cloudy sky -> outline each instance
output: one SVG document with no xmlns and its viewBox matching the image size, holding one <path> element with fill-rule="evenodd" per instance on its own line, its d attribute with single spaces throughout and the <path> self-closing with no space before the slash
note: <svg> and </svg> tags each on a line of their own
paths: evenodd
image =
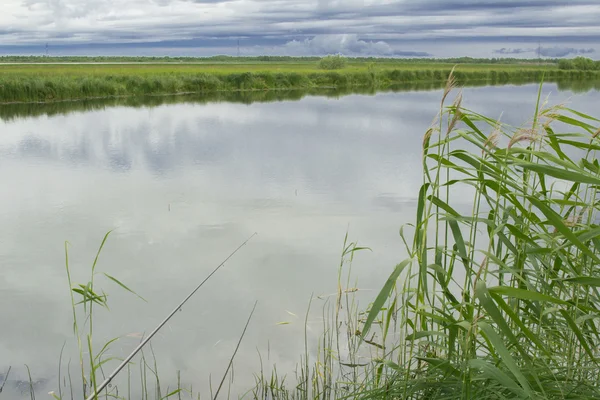
<svg viewBox="0 0 600 400">
<path fill-rule="evenodd" d="M 600 0 L 291 0 L 0 0 L 2 4 L 0 16 L 0 54 L 43 54 L 48 42 L 50 54 L 194 55 L 238 54 L 238 41 L 240 54 L 320 55 L 340 52 L 352 56 L 364 55 L 404 57 L 424 56 L 435 57 L 469 56 L 478 57 L 514 57 L 535 58 L 539 47 L 542 57 L 570 57 L 581 55 L 596 59 L 600 56 Z"/>
</svg>

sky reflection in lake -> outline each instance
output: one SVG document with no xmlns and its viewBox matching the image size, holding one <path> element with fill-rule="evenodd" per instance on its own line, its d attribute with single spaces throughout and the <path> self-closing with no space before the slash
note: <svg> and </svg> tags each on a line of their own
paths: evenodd
<svg viewBox="0 0 600 400">
<path fill-rule="evenodd" d="M 87 273 L 104 233 L 114 228 L 101 257 L 98 270 L 116 276 L 149 300 L 147 304 L 107 282 L 99 281 L 108 293 L 111 311 L 98 313 L 96 339 L 127 335 L 113 349 L 116 356 L 123 356 L 136 345 L 140 333 L 148 331 L 230 252 L 255 231 L 260 234 L 219 272 L 153 341 L 160 367 L 168 381 L 180 369 L 183 381 L 206 393 L 209 372 L 218 377 L 224 370 L 255 299 L 260 302 L 236 360 L 236 388 L 245 390 L 253 381 L 252 373 L 259 367 L 257 348 L 267 365 L 277 363 L 279 371 L 292 371 L 303 350 L 303 317 L 311 295 L 334 294 L 340 254 L 345 233 L 374 251 L 358 254 L 353 270 L 362 290 L 359 297 L 364 308 L 371 301 L 395 264 L 406 256 L 397 231 L 403 223 L 413 222 L 414 204 L 421 181 L 420 171 L 422 138 L 439 107 L 441 91 L 349 95 L 341 98 L 306 97 L 298 101 L 245 104 L 220 102 L 204 104 L 182 103 L 139 108 L 113 107 L 89 111 L 0 121 L 0 262 L 0 299 L 2 320 L 0 334 L 0 373 L 12 365 L 14 378 L 24 378 L 26 362 L 35 378 L 55 379 L 60 348 L 67 339 L 67 354 L 73 358 L 72 323 L 64 263 L 64 240 L 69 240 L 74 281 L 87 283 Z M 535 107 L 537 85 L 465 88 L 463 106 L 518 126 L 529 119 Z M 574 96 L 548 83 L 543 94 L 551 93 L 551 104 L 571 98 L 571 107 L 597 116 L 598 91 Z M 320 309 L 324 301 L 315 301 L 308 334 L 315 339 L 320 332 Z"/>
</svg>

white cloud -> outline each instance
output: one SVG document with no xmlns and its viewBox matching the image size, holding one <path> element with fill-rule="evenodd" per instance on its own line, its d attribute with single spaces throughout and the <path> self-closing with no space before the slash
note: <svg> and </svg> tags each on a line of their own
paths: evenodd
<svg viewBox="0 0 600 400">
<path fill-rule="evenodd" d="M 391 46 L 382 41 L 368 41 L 360 40 L 356 34 L 332 34 L 330 35 L 320 35 L 300 41 L 295 40 L 287 43 L 283 48 L 286 53 L 291 54 L 316 55 L 333 54 L 340 53 L 346 55 L 376 55 L 381 56 L 392 55 L 394 52 Z"/>
</svg>

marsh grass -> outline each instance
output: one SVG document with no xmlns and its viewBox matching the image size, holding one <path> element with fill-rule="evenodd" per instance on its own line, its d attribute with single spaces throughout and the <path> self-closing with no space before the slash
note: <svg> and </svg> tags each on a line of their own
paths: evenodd
<svg viewBox="0 0 600 400">
<path fill-rule="evenodd" d="M 522 127 L 511 127 L 462 107 L 460 93 L 448 108 L 443 101 L 437 123 L 425 137 L 423 151 L 423 185 L 420 191 L 412 245 L 405 247 L 410 257 L 396 269 L 407 268 L 401 285 L 385 286 L 371 309 L 363 331 L 382 314 L 381 300 L 396 302 L 403 317 L 399 322 L 405 342 L 395 359 L 402 373 L 389 389 L 380 390 L 379 394 L 412 398 L 432 398 L 448 396 L 458 398 L 591 398 L 598 397 L 598 361 L 599 273 L 600 232 L 596 216 L 600 167 L 597 160 L 599 120 L 563 106 L 549 106 L 538 97 L 532 119 Z M 456 211 L 466 193 L 472 193 L 469 215 Z M 554 125 L 559 125 L 565 133 L 555 133 Z M 453 88 L 451 82 L 443 95 L 449 95 Z"/>
<path fill-rule="evenodd" d="M 450 102 L 457 82 L 451 77 L 446 87 L 436 121 L 424 135 L 422 164 L 424 181 L 419 194 L 415 221 L 399 230 L 408 257 L 397 265 L 368 309 L 363 313 L 351 306 L 342 320 L 337 312 L 324 318 L 323 342 L 317 349 L 321 357 L 308 363 L 309 349 L 299 363 L 298 386 L 284 385 L 280 376 L 259 376 L 253 398 L 310 399 L 350 398 L 399 399 L 600 399 L 600 330 L 600 227 L 598 223 L 600 168 L 596 153 L 600 148 L 600 120 L 561 105 L 549 106 L 538 96 L 530 122 L 516 128 L 462 107 L 461 92 Z M 347 343 L 348 354 L 340 350 L 340 343 Z M 343 357 L 356 362 L 345 364 Z"/>
<path fill-rule="evenodd" d="M 22 103 L 4 104 L 0 106 L 0 119 L 7 121 L 20 118 L 43 115 L 66 115 L 70 113 L 105 109 L 109 107 L 122 106 L 139 108 L 181 103 L 205 104 L 217 102 L 227 102 L 247 104 L 273 102 L 291 100 L 299 100 L 307 96 L 324 96 L 330 98 L 340 98 L 344 96 L 356 94 L 365 95 L 375 95 L 380 93 L 424 91 L 439 90 L 444 88 L 446 82 L 417 82 L 394 84 L 387 87 L 375 86 L 366 86 L 346 88 L 324 88 L 290 90 L 209 92 L 200 94 L 130 96 L 74 101 L 58 101 L 42 103 Z M 600 80 L 562 80 L 556 82 L 559 91 L 571 91 L 575 93 L 582 93 L 594 90 L 600 90 Z M 470 81 L 464 87 L 479 87 L 492 86 L 491 82 L 481 81 Z M 523 85 L 528 83 L 511 84 L 516 85 Z"/>
<path fill-rule="evenodd" d="M 315 64 L 303 64 L 285 63 L 280 64 L 166 65 L 0 65 L 0 103 L 23 102 L 44 102 L 125 96 L 136 96 L 165 94 L 304 89 L 373 87 L 384 88 L 398 84 L 426 82 L 446 82 L 452 67 L 444 64 L 427 64 L 369 63 L 348 63 L 344 69 L 339 71 L 319 70 Z M 455 71 L 454 75 L 461 84 L 478 81 L 493 84 L 539 82 L 543 74 L 549 81 L 582 80 L 599 80 L 600 71 L 560 70 L 555 67 L 528 65 L 491 65 L 464 64 Z"/>
<path fill-rule="evenodd" d="M 183 103 L 204 104 L 218 102 L 239 103 L 246 104 L 292 100 L 299 100 L 307 96 L 323 96 L 331 98 L 340 98 L 351 94 L 372 95 L 383 92 L 425 91 L 443 88 L 443 82 L 414 82 L 410 83 L 393 85 L 386 88 L 364 86 L 349 88 L 324 88 L 289 90 L 281 90 L 210 92 L 199 94 L 162 95 L 130 96 L 74 101 L 59 101 L 40 103 L 16 103 L 0 105 L 0 119 L 4 120 L 43 115 L 66 115 L 73 112 L 77 112 L 104 109 L 108 107 L 121 106 L 140 108 L 141 107 L 156 107 L 161 105 Z M 594 82 L 588 82 L 578 86 L 582 90 L 592 90 Z M 487 82 L 471 82 L 468 86 L 486 86 Z M 565 89 L 570 87 L 569 83 L 565 83 L 561 88 Z"/>
<path fill-rule="evenodd" d="M 332 296 L 311 296 L 304 320 L 304 351 L 293 374 L 281 374 L 275 365 L 265 367 L 263 358 L 259 353 L 260 369 L 255 375 L 256 384 L 254 388 L 242 396 L 242 398 L 263 399 L 324 399 L 353 398 L 365 390 L 375 390 L 382 382 L 382 376 L 377 375 L 377 369 L 371 367 L 373 359 L 377 359 L 377 353 L 372 349 L 381 349 L 382 345 L 375 342 L 373 337 L 365 339 L 372 345 L 361 347 L 361 338 L 357 333 L 364 322 L 365 314 L 361 310 L 356 296 L 362 291 L 358 286 L 358 282 L 352 280 L 352 266 L 356 252 L 370 251 L 369 247 L 362 247 L 356 242 L 350 242 L 347 234 L 344 240 L 338 269 L 337 290 Z M 321 313 L 321 333 L 316 341 L 308 337 L 307 329 L 309 316 L 315 309 Z"/>
</svg>

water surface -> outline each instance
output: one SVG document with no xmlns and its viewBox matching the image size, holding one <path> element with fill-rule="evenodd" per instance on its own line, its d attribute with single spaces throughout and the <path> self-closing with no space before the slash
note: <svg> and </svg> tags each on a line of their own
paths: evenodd
<svg viewBox="0 0 600 400">
<path fill-rule="evenodd" d="M 98 341 L 124 335 L 112 349 L 112 356 L 125 356 L 193 287 L 254 231 L 259 233 L 192 300 L 152 342 L 164 381 L 174 383 L 175 371 L 182 370 L 182 381 L 207 394 L 209 374 L 218 382 L 255 300 L 258 307 L 236 359 L 234 394 L 250 386 L 259 367 L 259 351 L 265 365 L 277 364 L 279 372 L 292 372 L 304 347 L 303 318 L 311 296 L 334 294 L 344 234 L 373 250 L 358 254 L 353 267 L 363 308 L 372 300 L 395 264 L 406 256 L 397 231 L 403 223 L 412 222 L 419 188 L 422 138 L 439 107 L 441 89 L 422 91 L 357 94 L 336 97 L 295 95 L 295 100 L 274 97 L 261 101 L 228 102 L 226 97 L 206 100 L 186 98 L 125 105 L 114 102 L 58 109 L 51 106 L 0 106 L 0 374 L 12 366 L 11 379 L 25 379 L 28 364 L 34 379 L 48 379 L 45 390 L 55 390 L 59 352 L 66 341 L 65 362 L 72 357 L 71 373 L 76 374 L 69 292 L 66 280 L 64 243 L 69 240 L 70 260 L 75 282 L 88 282 L 89 268 L 104 234 L 112 229 L 97 269 L 115 276 L 144 296 L 147 304 L 98 276 L 98 285 L 108 292 L 111 312 L 98 311 L 94 336 Z M 463 106 L 516 126 L 529 120 L 535 107 L 537 85 L 465 88 Z M 549 83 L 543 90 L 553 104 L 570 99 L 570 107 L 596 116 L 600 92 L 575 93 Z M 315 300 L 307 334 L 311 340 L 319 337 L 322 299 Z"/>
</svg>

